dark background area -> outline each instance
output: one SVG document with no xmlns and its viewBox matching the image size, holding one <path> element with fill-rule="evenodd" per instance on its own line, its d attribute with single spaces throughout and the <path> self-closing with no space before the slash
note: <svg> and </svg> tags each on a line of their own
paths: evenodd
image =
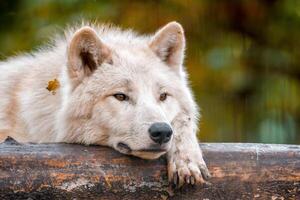
<svg viewBox="0 0 300 200">
<path fill-rule="evenodd" d="M 0 0 L 0 59 L 3 60 L 9 56 L 36 49 L 47 42 L 51 36 L 70 24 L 86 20 L 91 20 L 99 22 L 110 22 L 125 28 L 132 28 L 141 33 L 152 33 L 159 27 L 171 21 L 175 20 L 181 23 L 185 29 L 187 40 L 187 49 L 186 64 L 187 70 L 190 74 L 191 83 L 202 112 L 202 119 L 200 123 L 200 136 L 201 141 L 218 142 L 255 142 L 278 143 L 291 143 L 300 144 L 299 122 L 300 116 L 300 0 L 270 0 L 266 1 L 258 0 L 211 0 L 129 1 L 111 1 L 51 0 L 20 0 L 8 1 Z"/>
</svg>

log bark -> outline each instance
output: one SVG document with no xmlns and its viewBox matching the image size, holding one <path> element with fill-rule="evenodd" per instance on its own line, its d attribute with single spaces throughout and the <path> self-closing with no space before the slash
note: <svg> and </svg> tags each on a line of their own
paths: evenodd
<svg viewBox="0 0 300 200">
<path fill-rule="evenodd" d="M 167 179 L 166 158 L 151 161 L 123 155 L 109 148 L 97 146 L 85 146 L 73 144 L 20 144 L 10 139 L 0 145 L 0 199 L 141 199 L 145 200 L 152 199 L 242 199 L 300 199 L 300 145 L 285 145 L 265 144 L 211 143 L 201 144 L 204 156 L 212 176 L 210 180 L 211 185 L 187 186 L 175 191 L 169 186 Z"/>
</svg>

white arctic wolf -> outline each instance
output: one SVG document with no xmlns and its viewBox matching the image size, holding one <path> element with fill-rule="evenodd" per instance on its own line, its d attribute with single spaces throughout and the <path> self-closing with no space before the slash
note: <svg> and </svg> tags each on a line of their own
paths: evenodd
<svg viewBox="0 0 300 200">
<path fill-rule="evenodd" d="M 115 27 L 104 25 L 91 25 L 72 28 L 67 31 L 64 37 L 57 37 L 51 46 L 32 54 L 14 57 L 0 63 L 0 135 L 2 139 L 9 135 L 21 142 L 37 142 L 41 143 L 56 142 L 95 144 L 110 146 L 122 153 L 136 156 L 147 159 L 155 159 L 166 153 L 168 160 L 168 172 L 169 180 L 177 185 L 201 183 L 210 176 L 201 153 L 196 136 L 198 110 L 188 85 L 183 64 L 185 44 L 184 32 L 182 26 L 175 22 L 171 22 L 150 36 L 141 36 L 129 30 L 123 31 Z"/>
</svg>

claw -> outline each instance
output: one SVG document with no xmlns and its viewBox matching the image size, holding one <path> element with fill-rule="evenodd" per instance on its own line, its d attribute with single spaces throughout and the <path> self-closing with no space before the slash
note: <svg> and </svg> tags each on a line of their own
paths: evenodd
<svg viewBox="0 0 300 200">
<path fill-rule="evenodd" d="M 204 166 L 200 165 L 200 168 L 201 174 L 204 180 L 209 180 L 207 179 L 211 178 L 211 175 L 206 166 Z"/>
<path fill-rule="evenodd" d="M 178 179 L 178 175 L 176 171 L 173 175 L 173 182 L 175 186 L 177 186 L 179 181 Z"/>
<path fill-rule="evenodd" d="M 178 188 L 182 187 L 184 183 L 184 177 L 179 175 L 178 176 Z"/>
<path fill-rule="evenodd" d="M 193 185 L 195 184 L 195 179 L 192 175 L 190 179 L 192 179 L 190 181 L 192 186 Z"/>
<path fill-rule="evenodd" d="M 188 185 L 190 182 L 190 175 L 186 175 L 185 180 L 185 181 Z"/>
</svg>

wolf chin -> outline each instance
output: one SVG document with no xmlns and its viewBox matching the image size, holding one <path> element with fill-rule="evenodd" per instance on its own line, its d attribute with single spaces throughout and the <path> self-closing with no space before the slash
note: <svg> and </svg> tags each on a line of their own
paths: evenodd
<svg viewBox="0 0 300 200">
<path fill-rule="evenodd" d="M 41 143 L 60 142 L 104 145 L 109 146 L 122 153 L 136 156 L 146 159 L 155 159 L 164 154 L 167 155 L 169 181 L 180 187 L 184 184 L 203 183 L 210 176 L 205 163 L 196 136 L 198 115 L 198 109 L 188 85 L 186 73 L 183 66 L 185 43 L 184 30 L 178 22 L 171 22 L 158 30 L 155 34 L 146 36 L 138 34 L 130 30 L 124 30 L 108 25 L 98 25 L 92 24 L 72 27 L 68 29 L 63 36 L 56 36 L 51 45 L 34 53 L 14 57 L 0 63 L 0 138 L 4 138 L 9 135 L 21 142 L 34 142 Z M 53 80 L 57 81 L 57 86 L 49 90 L 49 83 Z"/>
</svg>

